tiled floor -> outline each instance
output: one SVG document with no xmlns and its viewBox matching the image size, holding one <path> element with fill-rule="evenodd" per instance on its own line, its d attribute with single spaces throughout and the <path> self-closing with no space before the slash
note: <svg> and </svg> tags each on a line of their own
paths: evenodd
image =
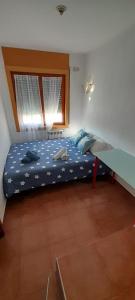
<svg viewBox="0 0 135 300">
<path fill-rule="evenodd" d="M 114 233 L 104 238 L 100 239 L 96 242 L 81 248 L 80 250 L 71 254 L 64 256 L 58 258 L 58 263 L 65 292 L 67 299 L 88 300 L 135 300 L 135 263 L 134 265 L 135 257 L 135 230 L 133 226 L 129 225 L 128 227 Z"/>
<path fill-rule="evenodd" d="M 96 190 L 92 189 L 91 183 L 84 182 L 82 183 L 71 183 L 43 189 L 28 193 L 11 201 L 7 207 L 4 223 L 4 227 L 6 234 L 4 238 L 0 240 L 0 300 L 28 300 L 40 300 L 44 299 L 44 290 L 46 286 L 48 274 L 52 272 L 51 293 L 49 300 L 54 300 L 58 299 L 54 273 L 55 265 L 55 257 L 60 256 L 74 252 L 89 244 L 99 241 L 105 241 L 106 237 L 110 236 L 110 241 L 112 233 L 123 230 L 132 224 L 135 217 L 135 199 L 117 183 L 113 185 L 108 182 L 98 182 Z M 107 251 L 106 245 L 102 242 L 103 245 L 100 251 Z M 110 272 L 114 270 L 110 268 Z"/>
</svg>

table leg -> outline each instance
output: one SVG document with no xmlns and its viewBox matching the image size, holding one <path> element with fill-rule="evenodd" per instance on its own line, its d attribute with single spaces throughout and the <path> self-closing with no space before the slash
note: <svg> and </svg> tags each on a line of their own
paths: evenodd
<svg viewBox="0 0 135 300">
<path fill-rule="evenodd" d="M 112 172 L 111 181 L 113 185 L 115 182 L 115 172 L 113 170 Z"/>
<path fill-rule="evenodd" d="M 5 234 L 3 229 L 1 221 L 0 222 L 0 238 L 4 237 Z"/>
<path fill-rule="evenodd" d="M 96 183 L 97 169 L 99 164 L 99 160 L 96 156 L 94 163 L 93 170 L 93 175 L 92 184 L 93 188 L 96 188 Z"/>
</svg>

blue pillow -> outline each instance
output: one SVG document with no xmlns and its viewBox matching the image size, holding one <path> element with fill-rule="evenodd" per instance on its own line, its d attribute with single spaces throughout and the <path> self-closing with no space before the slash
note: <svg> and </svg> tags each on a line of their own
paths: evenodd
<svg viewBox="0 0 135 300">
<path fill-rule="evenodd" d="M 78 143 L 83 137 L 84 137 L 88 135 L 88 133 L 82 129 L 80 130 L 72 137 L 71 136 L 71 140 L 76 147 Z"/>
<path fill-rule="evenodd" d="M 90 136 L 86 136 L 82 138 L 79 142 L 77 146 L 77 148 L 82 152 L 80 153 L 84 154 L 89 150 L 90 150 L 92 146 L 95 141 L 95 139 L 93 138 L 88 137 Z"/>
</svg>

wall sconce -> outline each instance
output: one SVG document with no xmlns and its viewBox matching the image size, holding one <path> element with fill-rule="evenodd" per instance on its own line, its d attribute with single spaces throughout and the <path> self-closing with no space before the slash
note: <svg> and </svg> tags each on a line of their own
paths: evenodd
<svg viewBox="0 0 135 300">
<path fill-rule="evenodd" d="M 95 89 L 95 85 L 93 81 L 89 81 L 91 82 L 86 82 L 85 87 L 85 94 L 89 94 L 93 93 Z"/>
<path fill-rule="evenodd" d="M 89 95 L 89 102 L 91 99 L 91 95 L 94 91 L 95 89 L 95 85 L 93 81 L 93 80 L 86 82 L 85 86 L 84 87 L 84 91 L 86 95 Z"/>
</svg>

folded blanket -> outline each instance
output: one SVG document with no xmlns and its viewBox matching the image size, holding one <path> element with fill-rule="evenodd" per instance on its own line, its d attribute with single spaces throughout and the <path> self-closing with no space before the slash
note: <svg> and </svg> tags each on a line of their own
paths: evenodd
<svg viewBox="0 0 135 300">
<path fill-rule="evenodd" d="M 62 154 L 61 159 L 62 160 L 68 160 L 69 155 L 68 154 L 67 149 L 64 150 L 66 151 Z"/>
<path fill-rule="evenodd" d="M 35 151 L 27 151 L 25 157 L 20 161 L 23 163 L 31 163 L 31 162 L 39 160 L 40 158 Z"/>
<path fill-rule="evenodd" d="M 30 158 L 26 156 L 20 161 L 25 164 L 27 163 L 31 163 L 32 162 L 31 158 Z"/>
<path fill-rule="evenodd" d="M 32 161 L 36 161 L 40 159 L 40 158 L 37 154 L 37 152 L 33 151 L 27 151 L 26 154 L 26 156 L 30 158 Z"/>
<path fill-rule="evenodd" d="M 67 153 L 67 149 L 66 148 L 62 148 L 53 156 L 53 160 L 59 160 L 60 159 L 65 160 L 65 157 L 67 159 L 68 154 Z"/>
</svg>

